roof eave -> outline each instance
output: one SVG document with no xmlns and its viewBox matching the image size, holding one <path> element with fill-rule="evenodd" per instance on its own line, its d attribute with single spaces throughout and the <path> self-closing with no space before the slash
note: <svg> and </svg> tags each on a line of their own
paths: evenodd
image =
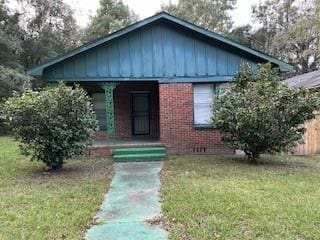
<svg viewBox="0 0 320 240">
<path fill-rule="evenodd" d="M 278 64 L 279 67 L 281 72 L 293 72 L 294 68 L 292 65 L 285 63 L 281 63 L 283 64 Z"/>
</svg>

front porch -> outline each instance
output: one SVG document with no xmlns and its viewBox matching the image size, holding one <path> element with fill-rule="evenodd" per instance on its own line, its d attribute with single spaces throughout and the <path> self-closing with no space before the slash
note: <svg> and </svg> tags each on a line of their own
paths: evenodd
<svg viewBox="0 0 320 240">
<path fill-rule="evenodd" d="M 109 140 L 112 142 L 119 140 L 129 140 L 134 138 L 155 139 L 159 139 L 160 134 L 159 119 L 159 88 L 157 81 L 138 82 L 106 82 L 102 83 L 96 82 L 88 82 L 80 83 L 83 88 L 89 93 L 92 98 L 93 104 L 93 108 L 96 113 L 99 126 L 99 131 L 94 138 L 97 140 Z"/>
<path fill-rule="evenodd" d="M 88 155 L 111 155 L 114 149 L 123 148 L 150 147 L 161 147 L 165 146 L 159 140 L 160 135 L 159 116 L 159 89 L 158 82 L 152 81 L 138 82 L 83 82 L 79 84 L 89 93 L 92 98 L 93 108 L 96 113 L 99 126 L 99 130 L 94 137 L 94 142 L 87 152 Z"/>
</svg>

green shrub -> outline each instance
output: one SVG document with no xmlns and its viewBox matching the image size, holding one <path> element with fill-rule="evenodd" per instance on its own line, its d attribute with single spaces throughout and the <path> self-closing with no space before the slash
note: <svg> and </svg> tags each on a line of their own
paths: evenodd
<svg viewBox="0 0 320 240">
<path fill-rule="evenodd" d="M 233 148 L 243 150 L 252 161 L 256 162 L 258 155 L 264 153 L 278 153 L 284 151 L 288 151 L 296 145 L 297 141 L 301 141 L 303 135 L 305 131 L 303 123 L 306 121 L 314 118 L 314 110 L 318 109 L 319 94 L 303 88 L 290 88 L 280 82 L 278 69 L 272 68 L 271 64 L 260 65 L 255 72 L 248 65 L 244 66 L 236 76 L 233 82 L 223 89 L 220 94 L 215 97 L 213 104 L 213 125 L 220 130 L 224 141 Z"/>
<path fill-rule="evenodd" d="M 91 137 L 97 127 L 97 121 L 90 102 L 90 99 L 84 90 L 77 86 L 73 88 L 67 86 L 61 82 L 58 86 L 49 88 L 42 91 L 26 91 L 21 97 L 17 96 L 9 98 L 4 105 L 5 118 L 9 124 L 13 135 L 19 141 L 22 152 L 32 156 L 32 160 L 41 161 L 54 170 L 62 167 L 65 160 L 75 155 L 82 154 L 91 140 Z"/>
<path fill-rule="evenodd" d="M 8 97 L 12 96 L 14 92 L 19 93 L 20 93 L 31 87 L 31 82 L 32 78 L 31 77 L 21 73 L 20 71 L 6 67 L 0 65 L 0 136 L 8 133 L 8 131 L 7 127 L 4 122 L 3 117 L 3 111 L 2 106 L 5 101 Z"/>
</svg>

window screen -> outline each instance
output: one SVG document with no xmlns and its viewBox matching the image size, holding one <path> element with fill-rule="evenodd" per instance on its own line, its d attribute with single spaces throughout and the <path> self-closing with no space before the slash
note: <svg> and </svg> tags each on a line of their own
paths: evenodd
<svg viewBox="0 0 320 240">
<path fill-rule="evenodd" d="M 209 84 L 194 84 L 193 86 L 194 102 L 194 124 L 199 125 L 200 124 L 206 125 L 210 124 L 212 116 L 212 112 L 211 107 L 213 99 L 214 94 L 219 90 L 222 84 L 222 83 L 213 84 L 211 83 Z"/>
<path fill-rule="evenodd" d="M 105 101 L 105 94 L 103 93 L 93 93 L 92 96 L 93 106 L 93 110 L 95 111 L 98 122 L 99 128 L 101 130 L 106 130 L 106 120 Z"/>
</svg>

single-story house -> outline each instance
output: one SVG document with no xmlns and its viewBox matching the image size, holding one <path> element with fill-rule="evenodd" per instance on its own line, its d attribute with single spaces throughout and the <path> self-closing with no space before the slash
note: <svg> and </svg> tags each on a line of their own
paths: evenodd
<svg viewBox="0 0 320 240">
<path fill-rule="evenodd" d="M 27 70 L 28 75 L 41 76 L 47 83 L 52 83 L 62 80 L 68 83 L 76 83 L 81 85 L 92 97 L 100 128 L 96 138 L 122 141 L 134 139 L 160 143 L 171 153 L 224 153 L 233 151 L 224 145 L 217 130 L 212 128 L 210 124 L 211 113 L 210 106 L 214 95 L 221 84 L 231 81 L 242 63 L 250 63 L 253 67 L 260 63 L 270 62 L 282 72 L 292 71 L 292 66 L 264 53 L 247 47 L 241 44 L 164 12 L 155 15 L 133 24 L 109 35 L 90 42 L 53 59 Z"/>
</svg>

